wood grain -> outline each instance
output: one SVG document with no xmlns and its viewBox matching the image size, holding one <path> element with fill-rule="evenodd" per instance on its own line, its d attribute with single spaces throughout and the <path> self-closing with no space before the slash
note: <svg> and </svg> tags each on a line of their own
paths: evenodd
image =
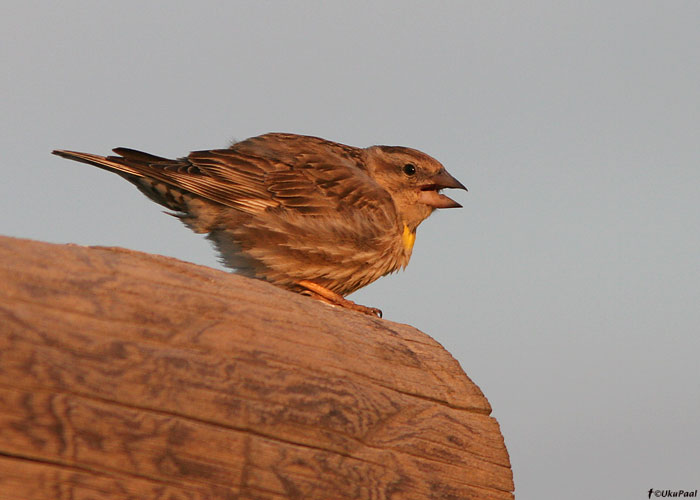
<svg viewBox="0 0 700 500">
<path fill-rule="evenodd" d="M 329 499 L 513 499 L 512 473 L 504 442 L 487 400 L 438 342 L 411 327 L 335 308 L 257 281 L 168 258 L 119 249 L 59 245 L 0 237 L 0 499 Z"/>
</svg>

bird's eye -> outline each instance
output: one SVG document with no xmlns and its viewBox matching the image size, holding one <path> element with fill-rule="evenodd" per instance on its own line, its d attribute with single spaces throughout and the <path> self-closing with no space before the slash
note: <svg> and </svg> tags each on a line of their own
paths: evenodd
<svg viewBox="0 0 700 500">
<path fill-rule="evenodd" d="M 406 175 L 411 176 L 415 175 L 416 171 L 416 168 L 414 164 L 408 163 L 403 166 L 403 171 Z"/>
</svg>

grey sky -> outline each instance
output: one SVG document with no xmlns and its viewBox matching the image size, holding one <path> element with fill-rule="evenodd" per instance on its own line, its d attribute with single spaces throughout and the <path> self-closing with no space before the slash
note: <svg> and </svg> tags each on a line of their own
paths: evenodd
<svg viewBox="0 0 700 500">
<path fill-rule="evenodd" d="M 312 134 L 353 145 L 389 144 L 416 147 L 438 158 L 471 191 L 454 193 L 465 209 L 438 212 L 420 227 L 412 261 L 406 272 L 385 278 L 352 296 L 358 302 L 382 308 L 388 319 L 414 325 L 443 343 L 490 399 L 511 455 L 518 498 L 646 498 L 647 489 L 700 489 L 700 39 L 698 2 L 131 2 L 6 2 L 0 19 L 2 172 L 0 233 L 49 241 L 121 246 L 218 267 L 211 247 L 115 175 L 49 155 L 55 147 L 103 154 L 118 145 L 173 157 L 273 130 Z"/>
</svg>

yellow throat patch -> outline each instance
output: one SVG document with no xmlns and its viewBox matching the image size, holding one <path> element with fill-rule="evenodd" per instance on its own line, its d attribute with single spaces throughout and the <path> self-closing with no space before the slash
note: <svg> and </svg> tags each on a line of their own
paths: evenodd
<svg viewBox="0 0 700 500">
<path fill-rule="evenodd" d="M 413 246 L 415 241 L 416 236 L 415 232 L 411 232 L 406 224 L 404 224 L 404 228 L 402 236 L 402 240 L 405 251 L 411 252 Z"/>
</svg>

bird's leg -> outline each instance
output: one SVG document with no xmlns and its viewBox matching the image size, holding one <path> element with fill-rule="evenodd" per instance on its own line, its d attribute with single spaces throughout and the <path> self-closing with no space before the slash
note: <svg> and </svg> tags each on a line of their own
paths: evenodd
<svg viewBox="0 0 700 500">
<path fill-rule="evenodd" d="M 382 312 L 380 309 L 361 305 L 349 300 L 334 292 L 322 286 L 307 280 L 302 280 L 297 283 L 300 286 L 311 292 L 311 296 L 316 299 L 332 305 L 340 306 L 349 309 L 361 312 L 368 315 L 382 317 Z"/>
</svg>

